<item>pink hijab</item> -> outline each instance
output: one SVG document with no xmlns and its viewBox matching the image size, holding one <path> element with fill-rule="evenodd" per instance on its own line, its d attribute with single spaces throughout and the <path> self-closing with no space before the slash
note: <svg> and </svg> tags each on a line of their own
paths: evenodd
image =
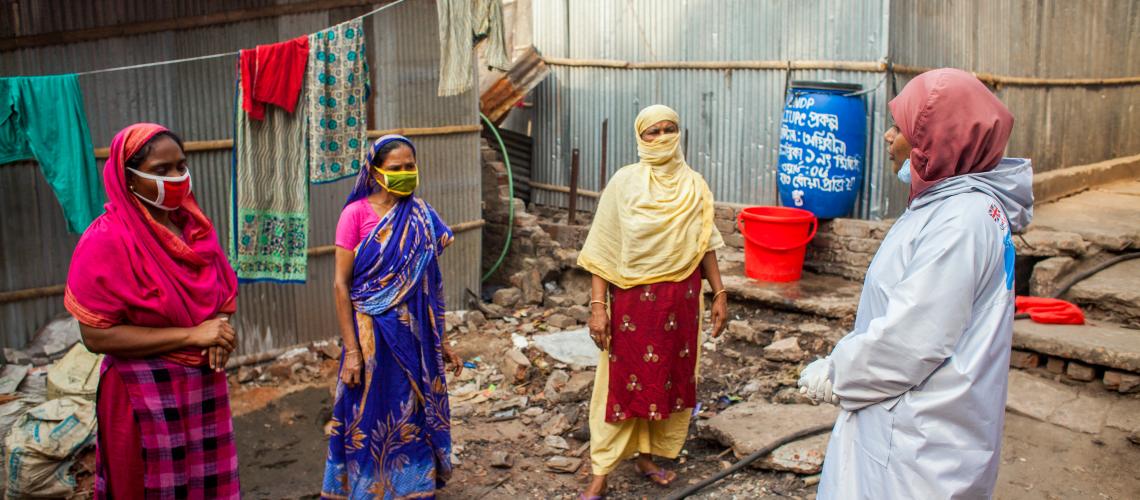
<svg viewBox="0 0 1140 500">
<path fill-rule="evenodd" d="M 900 131 L 913 148 L 910 154 L 912 175 L 910 201 L 945 178 L 972 173 L 985 172 L 996 166 L 1002 157 L 1013 127 L 1013 116 L 1001 101 L 970 73 L 956 69 L 944 68 L 923 73 L 909 82 L 900 94 L 890 101 L 888 106 Z"/>
<path fill-rule="evenodd" d="M 108 202 L 104 214 L 97 218 L 83 234 L 73 254 L 64 298 L 65 306 L 81 323 L 100 329 L 123 324 L 151 327 L 190 327 L 198 325 L 220 313 L 232 313 L 236 308 L 237 279 L 220 246 L 212 223 L 201 211 L 192 195 L 171 216 L 175 223 L 184 229 L 181 238 L 157 222 L 128 189 L 124 165 L 127 160 L 157 134 L 168 129 L 156 124 L 140 123 L 125 128 L 114 137 L 103 173 Z M 197 349 L 164 356 L 185 364 L 197 365 L 204 361 Z"/>
</svg>

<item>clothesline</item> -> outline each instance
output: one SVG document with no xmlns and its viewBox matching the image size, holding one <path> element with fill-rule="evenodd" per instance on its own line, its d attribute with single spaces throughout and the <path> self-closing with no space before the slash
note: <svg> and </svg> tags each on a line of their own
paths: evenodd
<svg viewBox="0 0 1140 500">
<path fill-rule="evenodd" d="M 226 52 L 189 58 L 178 59 L 139 64 L 108 68 L 76 73 L 77 75 L 81 76 L 120 71 L 138 69 L 189 62 L 214 59 L 225 57 L 233 57 L 237 55 L 237 51 Z M 395 6 L 403 3 L 407 0 L 396 0 L 360 16 L 344 21 L 347 22 L 368 17 Z"/>
</svg>

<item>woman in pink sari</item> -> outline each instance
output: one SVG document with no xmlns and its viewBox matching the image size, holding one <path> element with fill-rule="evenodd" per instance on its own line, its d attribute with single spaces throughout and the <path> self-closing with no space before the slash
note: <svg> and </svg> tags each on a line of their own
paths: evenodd
<svg viewBox="0 0 1140 500">
<path fill-rule="evenodd" d="M 96 406 L 99 423 L 96 481 L 96 498 L 236 498 L 240 495 L 232 424 L 224 366 L 236 344 L 236 335 L 227 317 L 235 311 L 237 280 L 218 242 L 213 224 L 201 211 L 191 193 L 190 175 L 180 139 L 161 125 L 142 123 L 127 127 L 115 136 L 103 173 L 108 200 L 106 211 L 87 228 L 73 255 L 64 299 L 66 308 L 79 320 L 85 345 L 92 351 L 105 354 Z"/>
</svg>

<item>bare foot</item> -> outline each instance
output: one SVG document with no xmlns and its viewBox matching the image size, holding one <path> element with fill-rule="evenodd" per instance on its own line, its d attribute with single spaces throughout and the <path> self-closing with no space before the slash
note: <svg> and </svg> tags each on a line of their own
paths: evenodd
<svg viewBox="0 0 1140 500">
<path fill-rule="evenodd" d="M 591 480 L 586 489 L 579 495 L 579 499 L 589 500 L 597 498 L 604 498 L 605 492 L 607 488 L 607 476 L 603 475 L 591 475 Z"/>
<path fill-rule="evenodd" d="M 648 455 L 643 455 L 637 458 L 635 465 L 636 469 L 651 481 L 661 486 L 669 486 L 677 477 L 676 473 L 662 468 L 653 463 L 652 458 Z"/>
</svg>

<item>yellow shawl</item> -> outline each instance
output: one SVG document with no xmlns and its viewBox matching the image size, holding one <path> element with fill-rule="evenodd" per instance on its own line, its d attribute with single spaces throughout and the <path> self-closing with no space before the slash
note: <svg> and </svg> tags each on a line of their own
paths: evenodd
<svg viewBox="0 0 1140 500">
<path fill-rule="evenodd" d="M 651 142 L 642 141 L 641 134 L 649 127 L 661 121 L 670 121 L 680 125 L 678 113 L 666 106 L 654 105 L 641 110 L 635 122 L 640 162 L 621 168 L 609 182 L 601 197 L 592 226 L 578 258 L 578 264 L 588 271 L 623 289 L 645 284 L 682 281 L 694 272 L 707 252 L 724 246 L 723 239 L 714 225 L 713 197 L 703 177 L 687 165 L 680 147 L 680 133 L 664 135 Z"/>
</svg>

